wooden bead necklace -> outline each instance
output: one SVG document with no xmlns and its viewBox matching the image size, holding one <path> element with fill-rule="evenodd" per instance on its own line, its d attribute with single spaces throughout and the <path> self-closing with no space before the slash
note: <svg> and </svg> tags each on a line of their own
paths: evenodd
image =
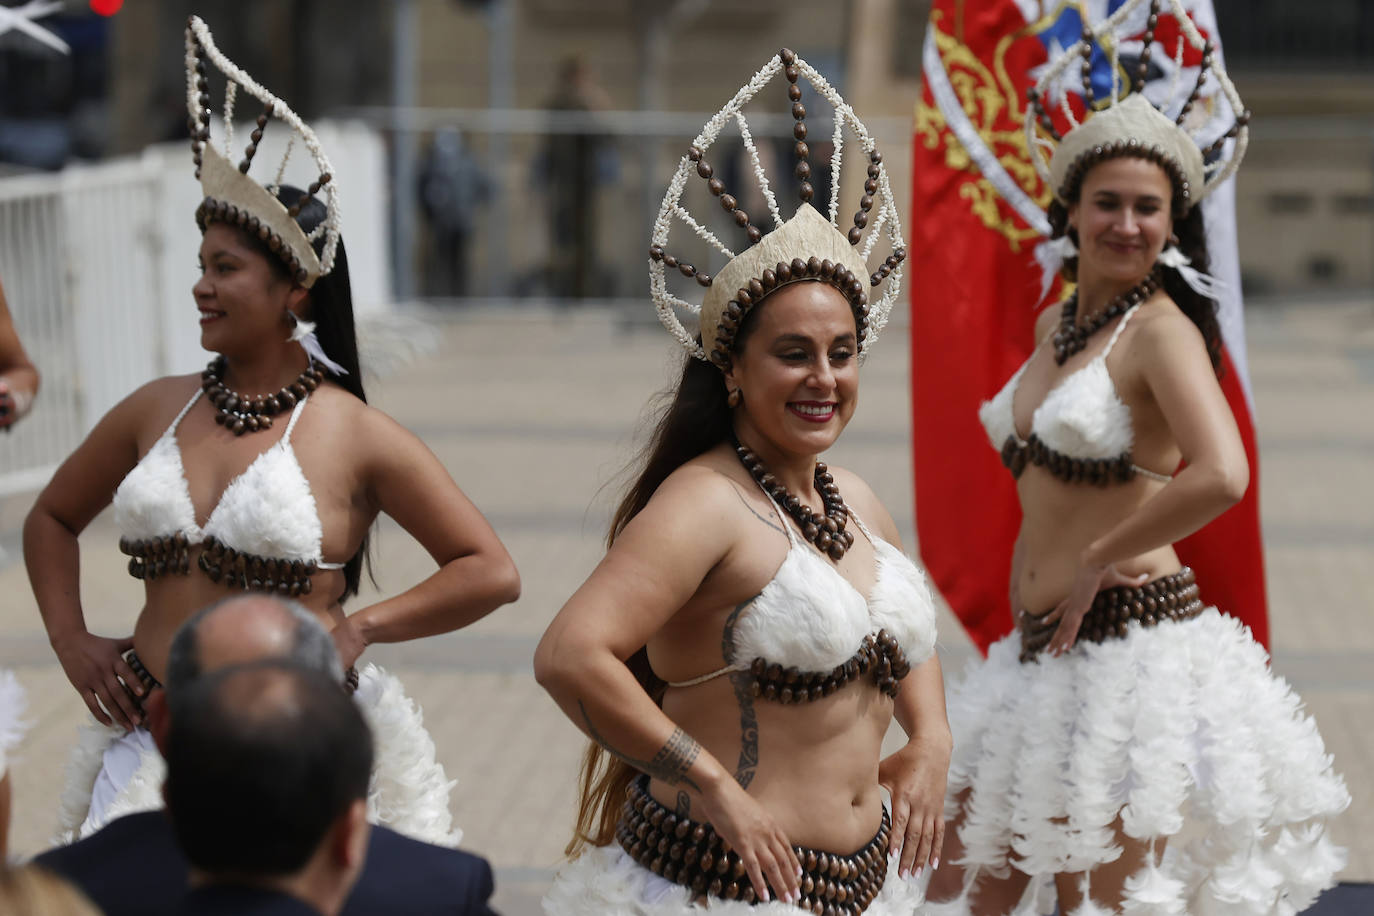
<svg viewBox="0 0 1374 916">
<path fill-rule="evenodd" d="M 1060 325 L 1053 338 L 1056 364 L 1061 365 L 1071 356 L 1083 350 L 1091 336 L 1101 329 L 1109 322 L 1147 299 L 1160 286 L 1157 276 L 1153 272 L 1140 283 L 1112 299 L 1107 305 L 1092 316 L 1085 324 L 1080 326 L 1076 323 L 1078 304 L 1077 291 L 1062 306 Z"/>
<path fill-rule="evenodd" d="M 804 538 L 815 545 L 817 549 L 838 561 L 854 542 L 854 535 L 845 529 L 849 512 L 827 467 L 822 461 L 815 464 L 814 484 L 824 503 L 824 515 L 819 515 L 777 480 L 758 456 L 736 439 L 734 444 L 737 455 L 744 466 L 769 496 L 796 521 Z"/>
<path fill-rule="evenodd" d="M 253 397 L 245 396 L 226 387 L 221 380 L 226 367 L 224 357 L 216 357 L 202 373 L 202 388 L 216 410 L 215 421 L 238 435 L 271 428 L 273 416 L 291 409 L 316 389 L 323 380 L 323 374 L 311 363 L 293 382 L 281 388 L 277 393 Z"/>
</svg>

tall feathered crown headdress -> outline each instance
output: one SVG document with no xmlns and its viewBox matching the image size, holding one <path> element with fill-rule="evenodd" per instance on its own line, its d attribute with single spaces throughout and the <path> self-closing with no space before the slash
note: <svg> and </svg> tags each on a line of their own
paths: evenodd
<svg viewBox="0 0 1374 916">
<path fill-rule="evenodd" d="M 899 294 L 904 253 L 900 222 L 882 158 L 865 126 L 823 76 L 793 52 L 785 48 L 747 82 L 721 111 L 708 121 L 680 161 L 658 213 L 649 250 L 651 295 L 661 322 L 691 355 L 728 369 L 733 338 L 748 311 L 778 287 L 807 279 L 828 283 L 844 294 L 855 314 L 860 355 L 866 354 L 878 337 Z M 785 221 L 742 110 L 780 71 L 785 77 L 793 124 L 794 173 L 800 205 Z M 749 215 L 710 165 L 706 155 L 724 128 L 735 122 L 773 226 L 769 231 L 758 226 L 765 221 Z M 814 194 L 805 107 L 798 79 L 803 76 L 834 109 L 830 167 L 832 184 L 828 219 L 810 205 Z M 747 240 L 748 248 L 737 254 L 682 205 L 682 195 L 693 171 L 699 176 Z M 839 229 L 840 174 L 846 125 L 867 159 L 867 178 L 849 231 Z M 675 255 L 670 248 L 670 232 L 681 223 L 729 260 L 713 278 Z M 666 272 L 674 269 L 706 289 L 699 307 L 669 292 Z M 866 263 L 880 237 L 886 236 L 893 250 L 871 274 Z M 678 310 L 699 315 L 699 340 L 679 319 Z M 870 305 L 867 289 L 886 283 L 881 297 Z M 869 222 L 876 203 L 877 215 Z"/>
<path fill-rule="evenodd" d="M 186 31 L 187 101 L 194 163 L 205 197 L 196 214 L 201 227 L 212 221 L 230 222 L 254 234 L 285 262 L 295 280 L 307 288 L 333 268 L 340 233 L 339 202 L 332 167 L 314 132 L 285 104 L 224 56 L 215 45 L 209 29 L 199 17 L 191 16 Z M 274 118 L 293 130 L 273 182 L 264 186 L 247 174 L 267 125 Z M 315 162 L 318 177 L 309 186 L 306 196 L 287 207 L 273 193 L 280 185 L 297 138 L 304 145 Z M 237 93 L 241 88 L 264 105 L 238 166 L 232 164 L 232 126 Z M 223 116 L 225 134 L 223 154 L 210 144 L 211 100 L 208 92 L 207 63 L 215 66 L 227 79 Z M 324 189 L 327 218 L 308 235 L 295 219 L 307 199 Z M 313 243 L 323 235 L 323 254 L 317 254 Z"/>
<path fill-rule="evenodd" d="M 1062 205 L 1071 203 L 1085 174 L 1100 161 L 1121 156 L 1135 156 L 1157 163 L 1172 180 L 1175 219 L 1184 215 L 1237 170 L 1247 146 L 1249 114 L 1219 60 L 1214 43 L 1199 32 L 1180 0 L 1167 0 L 1178 29 L 1173 49 L 1156 40 L 1162 0 L 1128 0 L 1095 27 L 1085 22 L 1081 38 L 1049 63 L 1029 92 L 1024 125 L 1031 162 Z M 1215 299 L 1222 289 L 1216 280 L 1190 266 L 1189 258 L 1171 243 L 1161 254 L 1159 264 L 1176 269 L 1187 284 L 1200 294 Z M 1037 246 L 1036 257 L 1043 269 L 1042 299 L 1065 259 L 1077 255 L 1073 240 L 1065 234 Z M 1069 104 L 1071 66 L 1078 61 L 1085 115 L 1080 123 Z M 1172 56 L 1172 79 L 1147 82 L 1156 48 Z M 1109 75 L 1105 98 L 1094 98 L 1094 55 L 1106 55 Z M 1184 97 L 1179 87 L 1187 57 L 1197 57 L 1197 74 L 1190 92 Z M 1050 111 L 1057 107 L 1069 128 L 1062 136 Z M 1231 111 L 1227 118 L 1217 100 L 1224 99 Z M 1209 73 L 1218 88 L 1207 92 Z M 1134 62 L 1133 71 L 1123 64 L 1123 57 Z"/>
<path fill-rule="evenodd" d="M 1196 205 L 1236 171 L 1247 147 L 1249 114 L 1217 57 L 1216 46 L 1199 32 L 1180 0 L 1166 0 L 1178 27 L 1175 47 L 1157 46 L 1173 58 L 1173 76 L 1167 87 L 1160 81 L 1147 85 L 1162 0 L 1129 0 L 1095 27 L 1085 23 L 1081 39 L 1048 64 L 1029 94 L 1024 127 L 1033 165 L 1064 204 L 1090 166 L 1113 156 L 1133 155 L 1159 162 L 1174 182 L 1176 199 L 1186 208 Z M 1075 60 L 1080 62 L 1081 87 L 1087 113 L 1080 124 L 1068 103 L 1067 72 Z M 1093 59 L 1095 54 L 1107 54 L 1111 76 L 1109 97 L 1094 98 Z M 1179 87 L 1188 47 L 1201 54 L 1196 79 L 1186 98 Z M 1057 105 L 1071 129 L 1061 136 L 1049 110 Z M 1123 49 L 1135 54 L 1134 73 L 1129 73 L 1121 62 Z M 1231 111 L 1228 119 L 1214 102 L 1224 98 Z M 1209 74 L 1220 90 L 1206 93 Z M 1122 98 L 1122 75 L 1128 76 L 1127 94 Z"/>
</svg>

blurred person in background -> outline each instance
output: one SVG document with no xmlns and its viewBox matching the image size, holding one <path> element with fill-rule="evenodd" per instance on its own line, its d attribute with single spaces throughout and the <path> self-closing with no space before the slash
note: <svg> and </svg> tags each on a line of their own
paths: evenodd
<svg viewBox="0 0 1374 916">
<path fill-rule="evenodd" d="M 469 294 L 470 267 L 469 248 L 478 211 L 491 196 L 490 182 L 466 144 L 462 133 L 454 127 L 436 131 L 429 151 L 422 164 L 419 179 L 419 197 L 430 231 L 431 243 L 426 272 L 426 295 L 447 298 L 463 297 Z"/>
</svg>

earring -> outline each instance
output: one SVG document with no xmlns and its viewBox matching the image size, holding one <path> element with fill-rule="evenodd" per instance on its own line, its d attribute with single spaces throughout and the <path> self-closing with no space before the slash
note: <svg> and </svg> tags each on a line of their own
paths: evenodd
<svg viewBox="0 0 1374 916">
<path fill-rule="evenodd" d="M 298 319 L 294 312 L 288 308 L 284 312 L 284 322 L 293 329 L 298 325 Z"/>
<path fill-rule="evenodd" d="M 1168 243 L 1170 246 L 1177 247 L 1180 243 L 1180 241 L 1176 234 L 1171 233 L 1168 239 Z"/>
<path fill-rule="evenodd" d="M 736 388 L 737 389 L 730 390 L 727 396 L 727 405 L 731 408 L 737 408 L 742 402 L 742 393 L 740 389 Z"/>
</svg>

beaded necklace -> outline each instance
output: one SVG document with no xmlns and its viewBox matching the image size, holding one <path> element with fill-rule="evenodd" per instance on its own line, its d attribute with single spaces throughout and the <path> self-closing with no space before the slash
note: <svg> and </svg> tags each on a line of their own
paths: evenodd
<svg viewBox="0 0 1374 916">
<path fill-rule="evenodd" d="M 324 375 L 317 369 L 312 361 L 297 378 L 274 394 L 248 397 L 228 388 L 221 382 L 226 366 L 224 357 L 215 357 L 202 373 L 202 387 L 215 409 L 215 422 L 226 427 L 237 435 L 272 428 L 272 416 L 291 409 L 319 386 Z"/>
<path fill-rule="evenodd" d="M 819 515 L 777 480 L 758 456 L 735 438 L 734 443 L 736 452 L 741 462 L 767 494 L 796 521 L 804 538 L 815 545 L 817 549 L 838 561 L 854 542 L 853 533 L 845 529 L 849 514 L 832 476 L 823 462 L 815 463 L 814 484 L 824 503 L 824 515 Z"/>
<path fill-rule="evenodd" d="M 1134 306 L 1146 300 L 1159 287 L 1159 280 L 1152 271 L 1143 281 L 1112 299 L 1105 307 L 1097 312 L 1082 326 L 1077 325 L 1078 294 L 1076 290 L 1062 306 L 1060 325 L 1053 338 L 1056 364 L 1061 365 L 1071 356 L 1083 350 L 1089 338 L 1108 323 Z"/>
</svg>

